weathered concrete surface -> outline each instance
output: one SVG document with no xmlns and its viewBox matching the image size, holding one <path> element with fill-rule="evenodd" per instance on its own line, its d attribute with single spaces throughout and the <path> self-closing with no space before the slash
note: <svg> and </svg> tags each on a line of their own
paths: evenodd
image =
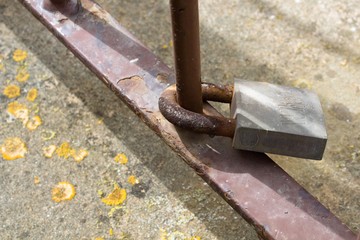
<svg viewBox="0 0 360 240">
<path fill-rule="evenodd" d="M 10 100 L 1 94 L 0 142 L 11 136 L 21 137 L 28 145 L 29 151 L 26 158 L 10 162 L 0 160 L 0 239 L 86 239 L 102 236 L 109 238 L 108 230 L 113 227 L 117 239 L 125 232 L 132 239 L 159 239 L 163 229 L 169 236 L 179 234 L 178 239 L 197 235 L 205 239 L 256 239 L 254 232 L 185 165 L 87 70 L 15 1 L 0 0 L 0 53 L 4 58 L 6 73 L 0 72 L 1 92 L 8 81 L 13 83 L 17 65 L 11 58 L 12 53 L 17 47 L 29 51 L 28 68 L 31 76 L 27 83 L 19 84 L 23 92 L 18 101 L 25 101 L 26 92 L 32 87 L 39 88 L 39 96 L 36 102 L 44 124 L 31 133 L 18 121 L 10 121 L 5 111 Z M 360 116 L 360 74 L 359 70 L 360 11 L 355 1 L 276 1 L 248 0 L 244 1 L 208 0 L 200 3 L 203 68 L 203 80 L 211 82 L 231 82 L 234 76 L 247 79 L 311 88 L 320 95 L 326 117 L 329 139 L 327 150 L 323 161 L 319 162 L 273 156 L 282 167 L 357 233 L 360 227 L 359 179 L 360 175 Z M 122 23 L 166 62 L 171 66 L 172 60 L 170 45 L 170 24 L 167 0 L 131 1 L 101 1 L 102 4 Z M 42 147 L 52 144 L 59 145 L 68 140 L 75 148 L 82 147 L 89 149 L 89 156 L 80 164 L 57 157 L 46 159 L 42 156 Z M 113 180 L 119 183 L 130 192 L 123 209 L 118 209 L 111 218 L 108 213 L 112 208 L 102 204 L 97 190 L 110 191 Z M 60 204 L 51 202 L 51 188 L 59 181 L 70 181 L 76 185 L 77 194 L 73 201 Z M 120 166 L 112 160 L 119 151 L 129 156 L 129 163 L 125 166 Z M 126 180 L 130 174 L 136 175 L 142 184 L 132 188 Z M 45 130 L 57 132 L 54 139 L 46 141 L 41 140 Z M 33 184 L 33 176 L 38 176 L 41 182 L 37 185 Z M 219 106 L 225 111 L 227 106 Z"/>
</svg>

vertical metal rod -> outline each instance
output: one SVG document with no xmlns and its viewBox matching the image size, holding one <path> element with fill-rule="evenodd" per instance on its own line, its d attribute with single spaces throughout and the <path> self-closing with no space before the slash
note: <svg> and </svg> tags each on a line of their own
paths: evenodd
<svg viewBox="0 0 360 240">
<path fill-rule="evenodd" d="M 180 106 L 188 110 L 199 113 L 202 113 L 203 109 L 203 105 L 201 89 L 201 74 L 200 51 L 199 23 L 198 0 L 170 0 L 171 13 L 172 19 L 172 27 L 174 47 L 176 77 L 177 93 L 177 99 Z"/>
</svg>

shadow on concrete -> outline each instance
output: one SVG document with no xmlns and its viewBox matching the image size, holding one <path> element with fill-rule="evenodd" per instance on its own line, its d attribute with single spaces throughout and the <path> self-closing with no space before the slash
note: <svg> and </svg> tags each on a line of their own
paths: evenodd
<svg viewBox="0 0 360 240">
<path fill-rule="evenodd" d="M 73 58 L 69 58 L 66 51 L 60 52 L 56 57 L 50 56 L 42 51 L 41 42 L 30 46 L 30 48 L 50 70 L 60 78 L 69 89 L 72 92 L 78 96 L 92 112 L 104 118 L 104 122 L 111 131 L 118 137 L 132 139 L 129 137 L 134 136 L 136 140 L 128 145 L 131 150 L 143 161 L 144 165 L 160 178 L 165 185 L 170 191 L 174 192 L 177 197 L 182 200 L 183 191 L 175 185 L 180 183 L 189 184 L 193 181 L 188 179 L 194 179 L 193 175 L 188 172 L 184 164 L 173 166 L 173 176 L 180 176 L 176 173 L 181 170 L 182 174 L 179 179 L 176 179 L 175 184 L 169 183 L 168 178 L 170 173 L 169 169 L 158 169 L 158 160 L 168 156 L 163 153 L 159 153 L 153 157 L 150 161 L 144 160 L 142 156 L 149 155 L 144 152 L 154 147 L 148 139 L 154 139 L 153 133 L 145 131 L 138 127 L 139 122 L 133 119 L 134 115 L 123 109 L 123 104 L 117 103 L 117 98 L 111 97 L 106 94 L 107 89 L 102 86 L 99 81 L 93 79 L 89 87 L 89 80 L 78 73 L 79 69 L 73 66 L 78 65 Z M 245 52 L 230 44 L 223 38 L 213 33 L 210 28 L 206 37 L 221 42 L 235 54 L 245 56 L 250 60 L 252 56 L 247 56 Z M 8 24 L 10 20 L 8 19 L 7 23 L 11 28 L 23 41 L 28 46 L 28 39 L 31 38 L 31 34 L 25 32 L 22 26 Z M 214 229 L 218 224 L 200 216 L 197 209 L 188 202 L 184 204 L 199 217 L 210 229 Z M 255 68 L 263 69 L 261 74 L 266 75 L 267 71 L 271 71 L 273 76 L 274 72 L 263 65 L 254 65 L 249 68 L 244 68 L 244 72 L 251 71 Z M 110 111 L 115 109 L 119 110 L 116 118 L 107 117 L 106 112 Z M 43 32 L 38 34 L 37 38 L 47 39 L 47 32 Z M 218 234 L 220 233 L 216 230 L 212 232 L 220 239 L 228 239 Z M 276 78 L 282 81 L 286 81 L 279 73 Z M 76 84 L 73 80 L 75 75 L 80 75 L 81 77 L 76 78 Z M 41 32 L 43 28 L 39 27 L 37 31 Z M 65 65 L 68 71 L 63 71 Z M 86 87 L 80 89 L 78 85 Z M 89 72 L 85 72 L 84 76 L 89 74 Z M 163 143 L 159 148 L 164 148 Z M 32 39 L 31 43 L 37 43 Z M 119 127 L 120 124 L 127 127 Z M 48 62 L 49 57 L 53 60 Z M 219 203 L 213 202 L 214 206 Z M 135 131 L 128 131 L 129 128 Z M 30 22 L 30 17 L 26 16 Z M 57 61 L 61 64 L 56 65 Z M 68 60 L 64 63 L 64 59 Z"/>
<path fill-rule="evenodd" d="M 276 16 L 281 16 L 282 20 L 280 21 L 294 29 L 296 29 L 299 34 L 311 38 L 318 39 L 318 40 L 324 51 L 326 51 L 334 54 L 341 55 L 346 58 L 351 58 L 355 64 L 359 64 L 360 55 L 357 49 L 351 48 L 348 44 L 341 42 L 336 42 L 328 38 L 324 35 L 316 31 L 316 24 L 310 21 L 307 23 L 302 22 L 299 18 L 296 18 L 296 16 L 292 16 L 282 11 L 276 5 L 272 5 L 270 2 L 262 0 L 250 0 L 248 1 L 262 11 L 266 11 Z"/>
</svg>

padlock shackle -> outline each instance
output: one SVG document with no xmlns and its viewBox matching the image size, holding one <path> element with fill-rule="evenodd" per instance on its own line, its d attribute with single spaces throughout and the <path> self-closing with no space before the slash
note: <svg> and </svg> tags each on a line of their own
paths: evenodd
<svg viewBox="0 0 360 240">
<path fill-rule="evenodd" d="M 175 62 L 177 101 L 181 107 L 190 111 L 198 113 L 203 113 L 203 107 L 201 87 L 201 71 L 200 48 L 199 27 L 199 23 L 198 0 L 170 0 L 170 4 L 172 24 L 172 28 L 174 48 L 174 58 Z"/>
<path fill-rule="evenodd" d="M 183 108 L 178 104 L 176 97 L 176 86 L 172 85 L 163 92 L 159 100 L 159 110 L 168 121 L 177 126 L 194 132 L 207 134 L 215 136 L 223 136 L 233 138 L 236 125 L 236 120 L 218 116 L 211 116 L 190 111 Z M 231 102 L 233 91 L 233 86 L 228 85 L 224 86 L 220 86 L 212 84 L 202 83 L 203 100 L 216 101 L 227 103 Z"/>
</svg>

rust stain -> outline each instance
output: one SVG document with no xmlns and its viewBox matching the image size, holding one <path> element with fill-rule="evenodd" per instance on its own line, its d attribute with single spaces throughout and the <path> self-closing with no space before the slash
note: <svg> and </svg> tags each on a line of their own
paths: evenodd
<svg viewBox="0 0 360 240">
<path fill-rule="evenodd" d="M 158 82 L 159 81 L 161 83 L 168 83 L 169 81 L 168 79 L 169 75 L 165 73 L 159 73 L 156 78 Z"/>
<path fill-rule="evenodd" d="M 123 78 L 117 81 L 117 85 L 122 88 L 125 89 L 130 89 L 134 90 L 132 92 L 138 96 L 138 97 L 148 93 L 148 89 L 142 77 L 141 77 L 137 75 L 134 76 Z M 113 92 L 117 92 L 117 88 L 114 86 L 111 87 L 111 88 Z"/>
<path fill-rule="evenodd" d="M 132 76 L 120 79 L 117 83 L 118 84 L 119 84 L 124 81 L 128 82 L 129 81 L 131 82 L 128 84 L 138 84 L 138 82 L 143 82 L 143 78 L 137 75 L 133 75 L 135 76 Z"/>
</svg>

